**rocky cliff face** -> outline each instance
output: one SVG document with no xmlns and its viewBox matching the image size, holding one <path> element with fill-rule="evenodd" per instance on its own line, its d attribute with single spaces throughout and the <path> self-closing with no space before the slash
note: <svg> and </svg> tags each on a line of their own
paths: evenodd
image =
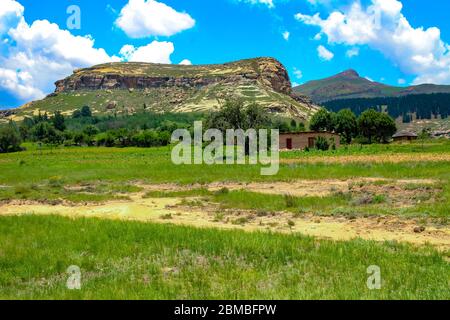
<svg viewBox="0 0 450 320">
<path fill-rule="evenodd" d="M 163 112 L 207 112 L 218 108 L 223 100 L 230 97 L 239 97 L 246 103 L 256 102 L 270 113 L 301 119 L 307 119 L 318 109 L 307 97 L 293 93 L 287 71 L 281 63 L 271 58 L 255 58 L 222 64 L 185 66 L 144 63 L 110 63 L 77 70 L 69 77 L 56 82 L 56 91 L 42 100 L 33 102 L 20 109 L 21 114 L 31 114 L 37 110 L 46 111 L 59 110 L 68 114 L 86 104 L 97 114 L 131 114 L 144 111 Z"/>
<path fill-rule="evenodd" d="M 67 78 L 56 82 L 56 93 L 81 90 L 145 89 L 178 87 L 198 89 L 215 84 L 229 85 L 239 83 L 257 83 L 279 93 L 291 95 L 291 85 L 288 74 L 282 64 L 272 58 L 261 58 L 240 61 L 221 65 L 179 66 L 142 63 L 114 63 L 95 66 L 91 68 L 75 70 L 74 74 Z"/>
</svg>

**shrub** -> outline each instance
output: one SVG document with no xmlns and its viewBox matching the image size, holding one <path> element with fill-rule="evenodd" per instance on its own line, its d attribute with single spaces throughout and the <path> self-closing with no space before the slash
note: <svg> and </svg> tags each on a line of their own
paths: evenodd
<svg viewBox="0 0 450 320">
<path fill-rule="evenodd" d="M 316 141 L 316 148 L 319 150 L 325 151 L 329 150 L 330 146 L 330 145 L 326 138 L 322 137 L 318 137 Z"/>
<path fill-rule="evenodd" d="M 6 126 L 8 127 L 1 128 L 0 131 L 0 153 L 14 152 L 20 150 L 21 138 L 18 132 L 11 126 Z"/>
</svg>

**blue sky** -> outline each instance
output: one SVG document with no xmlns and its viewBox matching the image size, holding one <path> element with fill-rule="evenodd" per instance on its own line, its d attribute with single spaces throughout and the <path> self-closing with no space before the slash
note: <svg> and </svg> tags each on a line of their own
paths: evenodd
<svg viewBox="0 0 450 320">
<path fill-rule="evenodd" d="M 311 80 L 326 77 L 350 68 L 355 69 L 364 77 L 394 85 L 404 85 L 430 82 L 450 85 L 450 21 L 447 17 L 450 7 L 448 0 L 216 0 L 212 1 L 198 0 L 68 0 L 64 1 L 44 0 L 0 0 L 0 108 L 15 107 L 54 91 L 54 81 L 71 74 L 72 69 L 110 61 L 142 61 L 168 63 L 189 63 L 198 64 L 221 63 L 249 57 L 272 56 L 281 61 L 289 71 L 292 82 L 299 84 Z M 73 4 L 80 8 L 81 29 L 67 29 L 67 8 Z"/>
</svg>

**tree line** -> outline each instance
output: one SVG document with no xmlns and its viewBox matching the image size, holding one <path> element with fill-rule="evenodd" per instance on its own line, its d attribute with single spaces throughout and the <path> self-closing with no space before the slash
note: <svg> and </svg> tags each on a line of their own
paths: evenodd
<svg viewBox="0 0 450 320">
<path fill-rule="evenodd" d="M 444 119 L 448 117 L 450 113 L 450 94 L 442 93 L 437 93 L 433 94 L 417 94 L 398 97 L 363 98 L 358 98 L 335 100 L 322 103 L 328 110 L 336 112 L 344 108 L 348 108 L 357 115 L 359 115 L 368 109 L 374 109 L 380 112 L 385 111 L 394 118 L 402 117 L 404 122 L 411 122 L 413 113 L 417 119 L 430 119 L 440 117 Z"/>
<path fill-rule="evenodd" d="M 255 103 L 247 105 L 240 99 L 231 99 L 223 102 L 220 110 L 204 114 L 175 114 L 141 113 L 123 116 L 94 116 L 89 106 L 85 106 L 73 112 L 69 117 L 56 110 L 51 116 L 46 113 L 40 113 L 32 117 L 27 117 L 19 124 L 11 121 L 8 125 L 0 127 L 0 153 L 19 151 L 22 141 L 35 142 L 43 145 L 56 146 L 60 145 L 71 146 L 140 147 L 150 147 L 167 146 L 171 141 L 171 133 L 177 129 L 183 128 L 193 130 L 193 123 L 197 120 L 204 120 L 206 124 L 205 128 L 214 128 L 222 130 L 231 129 L 257 129 L 266 128 L 278 129 L 281 133 L 307 131 L 304 122 L 269 115 L 265 110 Z M 336 113 L 321 109 L 310 121 L 310 130 L 319 131 L 329 131 L 339 133 L 343 138 L 345 142 L 350 143 L 354 138 L 358 138 L 368 143 L 388 141 L 396 129 L 394 121 L 388 115 L 373 110 L 365 111 L 358 119 L 350 109 L 342 110 Z M 326 147 L 324 143 L 322 148 Z"/>
<path fill-rule="evenodd" d="M 314 131 L 326 131 L 338 133 L 345 143 L 351 143 L 355 138 L 362 143 L 388 143 L 397 130 L 394 119 L 384 112 L 379 112 L 373 109 L 366 110 L 357 117 L 350 109 L 343 109 L 336 112 L 331 112 L 324 108 L 322 108 L 313 116 L 310 122 L 310 129 Z"/>
</svg>

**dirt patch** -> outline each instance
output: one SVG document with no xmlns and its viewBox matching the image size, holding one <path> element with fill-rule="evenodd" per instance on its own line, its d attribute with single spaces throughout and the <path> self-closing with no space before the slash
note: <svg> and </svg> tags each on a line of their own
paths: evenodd
<svg viewBox="0 0 450 320">
<path fill-rule="evenodd" d="M 429 154 L 394 154 L 372 155 L 354 155 L 332 156 L 320 157 L 322 156 L 314 156 L 301 158 L 287 159 L 281 159 L 280 163 L 284 164 L 307 163 L 327 163 L 331 164 L 354 163 L 392 163 L 415 162 L 435 162 L 450 161 L 450 154 L 439 154 L 431 153 Z"/>
<path fill-rule="evenodd" d="M 411 243 L 417 245 L 430 244 L 442 250 L 450 250 L 450 228 L 446 226 L 426 225 L 415 220 L 389 216 L 350 219 L 343 217 L 319 217 L 312 215 L 306 215 L 294 217 L 292 213 L 284 212 L 268 214 L 260 212 L 241 210 L 224 210 L 215 205 L 207 204 L 197 208 L 184 205 L 183 198 L 171 198 L 143 199 L 136 196 L 130 201 L 111 201 L 103 204 L 78 206 L 33 204 L 32 203 L 20 204 L 9 203 L 0 206 L 0 215 L 22 215 L 27 214 L 48 215 L 53 214 L 71 217 L 93 217 L 120 220 L 134 220 L 146 222 L 167 223 L 200 227 L 211 227 L 225 229 L 239 229 L 247 231 L 268 231 L 286 233 L 299 233 L 320 238 L 345 241 L 357 238 L 379 241 L 395 241 Z"/>
<path fill-rule="evenodd" d="M 338 193 L 350 193 L 356 198 L 363 196 L 378 197 L 375 201 L 389 202 L 393 204 L 406 205 L 411 205 L 422 202 L 432 201 L 441 190 L 440 188 L 436 187 L 437 181 L 430 179 L 391 180 L 376 178 L 360 178 L 351 180 L 299 180 L 284 182 L 259 182 L 245 183 L 219 182 L 203 185 L 198 184 L 190 185 L 163 184 L 155 185 L 140 185 L 146 192 L 151 191 L 173 192 L 182 191 L 187 191 L 197 189 L 204 188 L 210 191 L 217 191 L 223 188 L 227 188 L 231 191 L 244 191 L 267 194 L 278 195 L 290 195 L 298 197 L 324 197 L 334 195 Z"/>
</svg>

